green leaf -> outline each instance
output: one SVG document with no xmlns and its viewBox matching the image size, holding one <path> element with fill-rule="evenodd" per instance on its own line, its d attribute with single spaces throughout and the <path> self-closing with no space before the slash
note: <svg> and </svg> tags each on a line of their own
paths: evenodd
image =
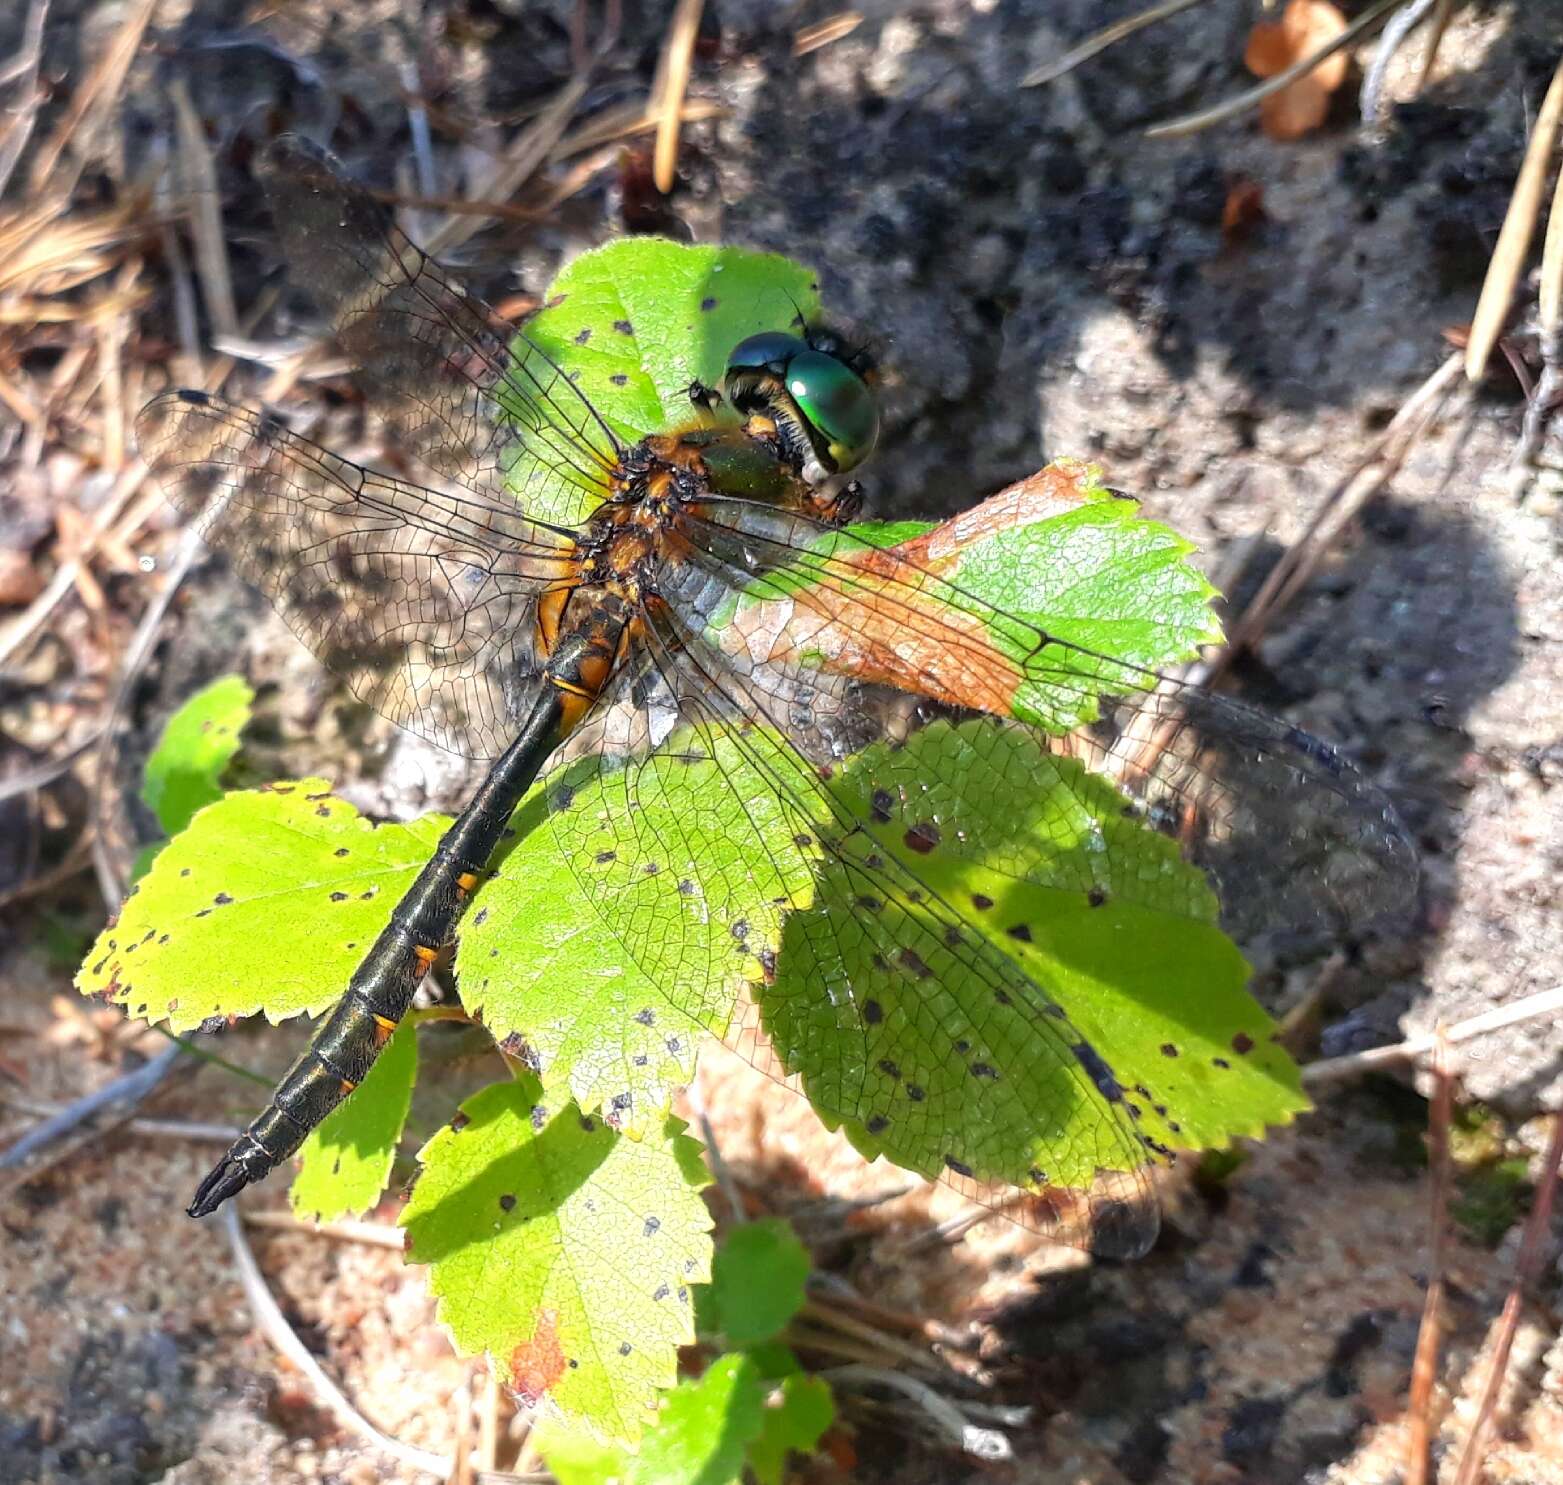
<svg viewBox="0 0 1563 1485">
<path fill-rule="evenodd" d="M 557 796 L 559 779 L 534 788 L 511 821 L 518 837 L 493 876 L 478 889 L 458 947 L 457 967 L 464 1005 L 540 1074 L 546 1088 L 565 1090 L 587 1110 L 602 1109 L 615 1126 L 633 1134 L 656 1124 L 675 1090 L 690 1081 L 701 1035 L 727 1031 L 739 990 L 761 978 L 760 951 L 780 942 L 784 905 L 807 902 L 813 886 L 810 866 L 790 819 L 765 780 L 726 737 L 696 762 L 705 745 L 692 737 L 686 753 L 675 733 L 664 756 L 632 774 L 611 762 L 586 762 L 565 774 L 570 807 L 550 815 L 545 790 Z M 635 820 L 635 851 L 606 822 Z M 635 943 L 633 957 L 605 920 L 607 912 Z M 756 830 L 772 844 L 762 853 L 753 849 Z"/>
<path fill-rule="evenodd" d="M 1189 658 L 1221 635 L 1208 603 L 1215 590 L 1187 560 L 1194 547 L 1167 527 L 1140 518 L 1137 505 L 1102 488 L 1091 467 L 1064 459 L 936 527 L 859 525 L 820 536 L 816 549 L 834 559 L 832 577 L 821 579 L 816 568 L 763 574 L 743 596 L 713 611 L 706 636 L 717 649 L 743 657 L 759 635 L 761 644 L 792 616 L 791 594 L 807 585 L 824 596 L 831 623 L 813 612 L 804 662 L 1040 726 L 1060 734 L 1096 718 L 1098 696 L 1144 690 L 1148 669 Z M 877 605 L 874 594 L 886 583 L 885 548 L 952 585 L 897 583 L 893 603 Z M 1038 630 L 1079 649 L 1036 645 Z M 963 664 L 949 663 L 956 644 Z"/>
<path fill-rule="evenodd" d="M 720 1356 L 698 1380 L 682 1382 L 668 1394 L 661 1414 L 635 1457 L 618 1450 L 607 1450 L 588 1439 L 551 1427 L 542 1439 L 545 1458 L 562 1485 L 607 1485 L 615 1480 L 625 1485 L 739 1485 L 748 1447 L 760 1437 L 765 1426 L 764 1385 L 752 1361 L 742 1353 Z"/>
<path fill-rule="evenodd" d="M 811 1261 L 808 1253 L 785 1220 L 778 1218 L 736 1226 L 726 1237 L 715 1254 L 711 1292 L 713 1320 L 733 1346 L 744 1347 L 768 1340 L 779 1333 L 802 1306 Z"/>
<path fill-rule="evenodd" d="M 784 1469 L 788 1453 L 808 1454 L 835 1420 L 836 1408 L 830 1386 L 823 1378 L 797 1374 L 785 1377 L 767 1400 L 760 1435 L 749 1446 L 749 1466 L 761 1485 L 782 1485 Z"/>
<path fill-rule="evenodd" d="M 173 836 L 185 828 L 197 811 L 223 797 L 219 779 L 237 751 L 240 733 L 250 717 L 254 693 L 241 677 L 233 674 L 216 680 L 185 702 L 167 722 L 157 745 L 145 765 L 142 799 L 153 811 L 166 835 Z"/>
<path fill-rule="evenodd" d="M 328 783 L 313 779 L 231 794 L 200 812 L 187 830 L 167 845 L 126 899 L 116 923 L 103 931 L 76 978 L 82 994 L 100 994 L 149 1019 L 166 1019 L 174 1031 L 192 1029 L 212 1015 L 266 1014 L 273 1022 L 300 1013 L 318 1013 L 336 1001 L 398 900 L 432 853 L 448 821 L 433 815 L 408 825 L 374 825 L 330 793 Z"/>
<path fill-rule="evenodd" d="M 707 1181 L 696 1144 L 673 1119 L 636 1143 L 565 1101 L 547 1102 L 534 1078 L 484 1088 L 420 1153 L 423 1168 L 403 1216 L 412 1261 L 427 1264 L 441 1319 L 464 1354 L 486 1350 L 511 1386 L 530 1399 L 549 1398 L 568 1417 L 608 1440 L 634 1446 L 654 1408 L 659 1390 L 674 1382 L 678 1347 L 694 1340 L 690 1290 L 710 1275 L 710 1218 L 697 1190 Z"/>
<path fill-rule="evenodd" d="M 716 421 L 690 400 L 691 383 L 719 389 L 728 354 L 741 340 L 760 331 L 795 329 L 798 315 L 811 322 L 819 313 L 818 287 L 812 272 L 784 257 L 728 247 L 692 247 L 657 238 L 637 237 L 615 241 L 575 259 L 552 283 L 546 307 L 525 323 L 524 336 L 561 367 L 623 442 L 631 445 L 647 434 L 737 418 L 724 409 Z M 544 519 L 573 523 L 588 516 L 595 499 L 561 480 L 551 492 L 527 491 L 528 513 Z"/>
<path fill-rule="evenodd" d="M 367 1211 L 378 1201 L 390 1176 L 402 1130 L 408 1114 L 417 1067 L 416 1025 L 403 1021 L 385 1045 L 360 1086 L 309 1135 L 299 1153 L 301 1165 L 289 1191 L 294 1214 L 302 1220 L 328 1222 Z"/>
<path fill-rule="evenodd" d="M 1145 683 L 1144 671 L 1195 657 L 1200 646 L 1219 642 L 1223 634 L 1209 603 L 1217 592 L 1187 559 L 1196 547 L 1166 526 L 1141 518 L 1138 503 L 1105 490 L 1094 467 L 1065 459 L 986 501 L 963 519 L 968 529 L 987 514 L 988 537 L 964 540 L 942 574 L 1012 616 L 1098 656 L 1098 661 L 1050 648 L 1032 657 L 1032 636 L 993 631 L 996 646 L 1024 669 L 1026 680 L 1009 711 L 1053 733 L 1062 733 L 1096 717 L 1088 696 L 1101 690 L 1138 691 Z"/>
<path fill-rule="evenodd" d="M 1176 1148 L 1215 1145 L 1287 1120 L 1306 1106 L 1295 1067 L 1272 1040 L 1273 1024 L 1245 990 L 1249 967 L 1216 925 L 1217 904 L 1202 876 L 1179 859 L 1175 844 L 1125 817 L 1118 792 L 1023 729 L 967 722 L 933 724 L 898 748 L 871 748 L 842 771 L 871 848 L 903 865 L 990 945 L 986 962 L 944 942 L 936 921 L 910 900 L 896 906 L 896 939 L 916 956 L 887 954 L 862 925 L 893 910 L 889 902 L 868 903 L 851 865 L 832 866 L 820 880 L 814 908 L 788 918 L 776 983 L 763 996 L 766 1029 L 788 1066 L 800 1070 L 811 1101 L 826 1112 L 871 1108 L 881 1118 L 845 1124 L 858 1148 L 932 1177 L 957 1162 L 984 1180 L 1087 1187 L 1098 1167 L 1125 1169 L 1145 1158 L 1130 1141 L 1108 1151 L 1096 1133 L 1107 1111 L 1084 1083 L 1072 1039 L 1080 1035 L 1110 1068 L 1135 1116 L 1133 1128 Z M 826 978 L 847 979 L 865 1013 L 852 1059 L 830 1054 L 841 1042 L 840 1013 L 813 989 Z M 1035 985 L 1028 1004 L 985 969 L 997 948 Z M 1063 1023 L 1035 1011 L 1043 991 L 1069 1019 Z M 898 802 L 875 816 L 874 797 Z"/>
</svg>

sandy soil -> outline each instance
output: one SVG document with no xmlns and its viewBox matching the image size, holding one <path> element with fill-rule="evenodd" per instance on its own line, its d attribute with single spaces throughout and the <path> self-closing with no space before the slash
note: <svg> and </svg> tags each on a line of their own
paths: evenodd
<svg viewBox="0 0 1563 1485">
<path fill-rule="evenodd" d="M 1266 140 L 1247 118 L 1186 139 L 1146 143 L 1146 122 L 1239 89 L 1247 7 L 1215 2 L 1121 45 L 1047 90 L 1018 90 L 1025 71 L 1104 19 L 1094 0 L 871 5 L 850 37 L 795 59 L 793 32 L 829 11 L 729 2 L 691 90 L 729 111 L 687 130 L 675 212 L 696 235 L 785 250 L 822 270 L 829 305 L 871 332 L 887 371 L 888 434 L 869 481 L 879 514 L 951 512 L 1057 454 L 1083 454 L 1203 547 L 1203 561 L 1240 600 L 1302 531 L 1322 498 L 1451 350 L 1443 332 L 1467 323 L 1558 40 L 1555 7 L 1489 3 L 1460 11 L 1428 88 L 1364 132 L 1344 92 L 1325 131 L 1293 144 Z M 892 1429 L 859 1436 L 860 1476 L 900 1481 L 1385 1483 L 1403 1478 L 1407 1388 L 1430 1256 L 1421 1099 L 1381 1080 L 1332 1093 L 1318 1113 L 1255 1149 L 1227 1180 L 1184 1189 L 1155 1252 L 1135 1267 L 1086 1270 L 1041 1259 L 1016 1229 L 980 1229 L 954 1250 L 901 1251 L 947 1196 L 916 1197 L 820 1256 L 874 1300 L 966 1326 L 1000 1401 L 1031 1406 L 1009 1463 L 980 1463 Z M 1559 983 L 1563 630 L 1555 472 L 1518 490 L 1506 471 L 1522 411 L 1517 385 L 1501 371 L 1450 403 L 1235 677 L 1242 693 L 1349 747 L 1399 803 L 1426 859 L 1426 908 L 1412 940 L 1374 949 L 1332 980 L 1304 1051 L 1338 1053 L 1472 1014 Z M 421 1478 L 344 1433 L 254 1331 L 221 1228 L 188 1223 L 179 1209 L 215 1147 L 114 1129 L 0 1198 L 0 1482 L 247 1482 Z M 402 66 L 467 117 L 499 117 L 544 99 L 568 73 L 567 5 L 287 6 L 252 32 L 243 6 L 202 0 L 160 7 L 112 118 L 84 134 L 84 197 L 134 178 L 171 125 L 171 84 L 183 78 L 222 163 L 232 256 L 247 303 L 274 262 L 269 225 L 244 181 L 245 141 L 277 120 L 318 129 L 333 118 L 350 166 L 383 181 L 407 152 Z M 200 681 L 238 665 L 267 687 L 255 768 L 337 773 L 361 807 L 404 816 L 460 798 L 465 770 L 348 709 L 277 623 L 216 564 L 199 566 L 135 697 L 115 768 L 130 781 L 167 711 Z M 447 1453 L 469 1424 L 481 1374 L 449 1353 L 415 1271 L 381 1248 L 256 1231 L 266 1278 L 306 1342 L 375 1425 L 413 1445 Z M 102 908 L 86 875 L 9 912 L 0 948 L 0 1141 L 31 1123 L 15 1098 L 63 1104 L 160 1045 L 69 1001 L 68 946 Z M 744 1188 L 787 1203 L 884 1183 L 822 1135 L 808 1111 L 729 1058 L 709 1058 L 699 1088 L 725 1159 Z M 74 696 L 97 697 L 138 611 L 135 568 L 105 564 L 107 619 L 71 600 L 22 669 L 9 751 L 45 746 Z M 1450 1290 L 1436 1398 L 1442 1478 L 1451 1478 L 1518 1250 L 1517 1227 L 1490 1249 L 1457 1227 L 1446 1257 Z M 1553 1245 L 1540 1293 L 1523 1314 L 1488 1479 L 1563 1481 L 1563 1377 Z M 562 260 L 620 230 L 624 193 L 610 167 L 541 226 L 487 237 L 468 256 L 490 297 L 541 288 Z M 1527 1149 L 1539 1149 L 1537 1112 L 1559 1104 L 1560 1037 L 1544 1022 L 1483 1041 L 1461 1069 L 1468 1094 L 1502 1108 Z M 23 475 L 17 438 L 0 440 L 4 545 L 43 554 L 57 503 L 91 509 L 107 492 L 77 428 L 60 435 L 53 475 Z M 63 99 L 132 8 L 105 0 L 60 0 L 51 11 L 43 68 Z M 661 6 L 633 7 L 585 108 L 643 96 L 664 24 Z M 147 1114 L 242 1121 L 253 1090 L 209 1069 L 164 1090 Z M 441 1121 L 475 1072 L 459 1062 L 421 1085 L 409 1150 Z M 134 344 L 172 343 L 173 307 L 155 242 Z M 265 1072 L 282 1069 L 297 1033 L 246 1028 L 223 1039 L 223 1053 Z M 1220 212 L 1238 181 L 1259 187 L 1264 215 L 1246 235 L 1223 235 Z M 1316 967 L 1274 977 L 1265 990 L 1284 1013 L 1316 985 Z M 1417 45 L 1388 75 L 1389 100 L 1410 98 Z M 170 551 L 172 518 L 148 516 L 146 550 Z M 0 57 L 19 45 L 21 17 L 0 15 Z"/>
</svg>

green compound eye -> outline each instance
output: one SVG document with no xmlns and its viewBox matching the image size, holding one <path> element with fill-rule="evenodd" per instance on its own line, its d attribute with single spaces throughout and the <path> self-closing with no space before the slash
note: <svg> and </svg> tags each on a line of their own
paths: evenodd
<svg viewBox="0 0 1563 1485">
<path fill-rule="evenodd" d="M 879 414 L 876 399 L 861 378 L 840 360 L 818 351 L 803 349 L 794 355 L 785 370 L 783 383 L 801 413 L 823 442 L 836 471 L 846 471 L 860 464 L 872 451 L 879 432 Z"/>
<path fill-rule="evenodd" d="M 812 447 L 816 479 L 857 466 L 870 454 L 878 437 L 879 415 L 876 400 L 865 382 L 842 360 L 792 334 L 776 331 L 759 333 L 740 342 L 729 355 L 724 381 L 729 400 L 741 411 L 766 411 L 785 423 L 805 425 L 796 431 Z"/>
<path fill-rule="evenodd" d="M 795 355 L 808 349 L 806 342 L 795 336 L 782 332 L 763 332 L 747 338 L 738 344 L 729 355 L 725 375 L 729 380 L 737 373 L 767 371 L 779 377 L 783 375 L 788 364 Z"/>
</svg>

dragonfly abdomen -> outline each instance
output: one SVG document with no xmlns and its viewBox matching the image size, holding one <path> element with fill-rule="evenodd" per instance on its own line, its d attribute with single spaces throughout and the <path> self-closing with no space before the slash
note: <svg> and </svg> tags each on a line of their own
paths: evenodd
<svg viewBox="0 0 1563 1485">
<path fill-rule="evenodd" d="M 459 820 L 399 904 L 352 978 L 347 993 L 285 1075 L 267 1107 L 230 1148 L 223 1161 L 203 1181 L 188 1210 L 194 1216 L 204 1215 L 292 1155 L 311 1131 L 363 1080 L 411 1004 L 414 993 L 441 946 L 449 939 L 461 909 L 477 879 L 477 871 L 465 855 L 446 844 L 463 822 Z"/>
</svg>

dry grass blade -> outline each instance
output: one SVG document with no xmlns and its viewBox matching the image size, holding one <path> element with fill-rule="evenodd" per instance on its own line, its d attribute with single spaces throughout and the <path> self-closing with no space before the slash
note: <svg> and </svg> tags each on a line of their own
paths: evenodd
<svg viewBox="0 0 1563 1485">
<path fill-rule="evenodd" d="M 306 1379 L 320 1402 L 342 1426 L 402 1464 L 441 1477 L 449 1476 L 452 1466 L 451 1460 L 408 1445 L 381 1433 L 356 1410 L 295 1333 L 271 1294 L 245 1237 L 234 1204 L 223 1207 L 220 1217 L 231 1247 L 242 1286 L 259 1329 L 269 1341 Z"/>
<path fill-rule="evenodd" d="M 678 0 L 670 24 L 653 89 L 653 105 L 661 114 L 653 156 L 653 177 L 656 188 L 666 196 L 675 184 L 680 120 L 694 50 L 705 0 Z"/>
<path fill-rule="evenodd" d="M 1539 289 L 1539 318 L 1543 336 L 1556 336 L 1563 327 L 1563 171 L 1559 172 L 1555 186 L 1544 243 Z"/>
<path fill-rule="evenodd" d="M 50 191 L 15 209 L 0 212 L 0 322 L 27 325 L 80 319 L 82 308 L 63 297 L 111 271 L 123 261 L 129 244 L 144 230 L 148 198 L 144 192 L 133 192 L 115 206 L 99 211 L 70 213 L 68 195 Z"/>
<path fill-rule="evenodd" d="M 472 196 L 504 200 L 509 197 L 547 161 L 558 144 L 571 117 L 584 96 L 589 82 L 589 76 L 583 73 L 571 79 L 536 119 L 514 139 L 494 168 L 482 181 L 476 182 Z M 481 228 L 481 218 L 449 214 L 442 224 L 435 227 L 421 247 L 432 256 L 436 257 L 465 242 Z"/>
<path fill-rule="evenodd" d="M 234 1257 L 239 1278 L 258 1328 L 275 1349 L 301 1373 L 324 1408 L 348 1430 L 405 1466 L 445 1479 L 450 1477 L 455 1466 L 452 1460 L 412 1446 L 379 1431 L 358 1412 L 295 1333 L 270 1291 L 246 1238 L 233 1203 L 221 1209 L 220 1219 Z M 552 1475 L 480 1469 L 471 1476 L 477 1485 L 549 1485 Z"/>
<path fill-rule="evenodd" d="M 0 87 L 18 83 L 19 100 L 12 111 L 12 117 L 0 134 L 0 198 L 4 197 L 9 180 L 34 128 L 42 98 L 38 83 L 42 51 L 42 38 L 50 0 L 33 0 L 23 31 L 22 41 L 15 57 L 0 70 Z"/>
<path fill-rule="evenodd" d="M 1163 0 L 1159 4 L 1114 23 L 1095 33 L 1059 57 L 1028 72 L 1018 85 L 1023 88 L 1042 85 L 1057 79 L 1112 45 L 1141 29 L 1172 17 L 1202 2 L 1202 0 Z"/>
<path fill-rule="evenodd" d="M 1391 479 L 1423 432 L 1439 417 L 1449 392 L 1459 376 L 1460 357 L 1450 356 L 1404 404 L 1360 459 L 1332 487 L 1302 533 L 1272 569 L 1241 614 L 1228 625 L 1226 643 L 1213 658 L 1187 668 L 1182 679 L 1210 687 L 1219 681 L 1239 654 L 1255 645 L 1273 618 L 1291 602 L 1313 575 L 1327 550 L 1362 506 Z M 1158 722 L 1147 710 L 1130 734 L 1139 746 L 1119 764 L 1126 777 L 1149 768 L 1169 745 L 1177 724 L 1169 717 Z M 1167 676 L 1157 688 L 1157 694 L 1169 694 L 1180 681 Z"/>
<path fill-rule="evenodd" d="M 1453 1079 L 1448 1069 L 1445 1043 L 1440 1039 L 1433 1056 L 1434 1092 L 1429 1108 L 1429 1163 L 1431 1175 L 1431 1262 L 1408 1399 L 1409 1432 L 1405 1485 L 1429 1485 L 1433 1462 L 1431 1453 L 1433 1425 L 1431 1409 L 1441 1336 L 1450 1175 L 1449 1131 L 1451 1126 Z"/>
<path fill-rule="evenodd" d="M 301 1220 L 289 1212 L 279 1211 L 244 1212 L 243 1219 L 248 1226 L 271 1231 L 299 1232 L 401 1252 L 406 1248 L 405 1230 L 384 1223 L 365 1221 L 314 1222 Z"/>
<path fill-rule="evenodd" d="M 115 105 L 129 69 L 157 4 L 157 0 L 141 0 L 130 11 L 103 56 L 83 81 L 56 129 L 39 151 L 29 179 L 33 192 L 44 190 L 70 140 L 96 108 L 109 109 Z"/>
<path fill-rule="evenodd" d="M 1003 1433 L 971 1423 L 957 1404 L 926 1383 L 890 1368 L 859 1363 L 853 1363 L 821 1372 L 838 1394 L 868 1387 L 900 1392 L 915 1406 L 921 1419 L 952 1446 L 986 1459 L 1005 1459 L 1013 1457 L 1009 1441 Z"/>
<path fill-rule="evenodd" d="M 1425 87 L 1429 79 L 1444 37 L 1453 14 L 1454 0 L 1437 0 L 1437 6 L 1429 32 L 1427 49 L 1416 86 L 1418 92 Z"/>
<path fill-rule="evenodd" d="M 1385 80 L 1394 57 L 1411 33 L 1429 13 L 1436 0 L 1410 0 L 1403 10 L 1392 18 L 1385 28 L 1384 35 L 1366 72 L 1359 95 L 1359 114 L 1364 124 L 1371 125 L 1378 119 Z"/>
<path fill-rule="evenodd" d="M 94 516 L 81 549 L 59 564 L 46 587 L 26 610 L 0 631 L 0 666 L 5 665 L 37 633 L 54 609 L 75 586 L 82 562 L 96 549 L 97 541 L 108 532 L 145 479 L 146 470 L 139 460 L 126 468 L 101 508 Z"/>
<path fill-rule="evenodd" d="M 1230 631 L 1226 653 L 1228 657 L 1255 643 L 1274 615 L 1290 602 L 1311 577 L 1328 546 L 1364 503 L 1390 479 L 1422 432 L 1438 416 L 1459 372 L 1459 357 L 1451 356 L 1410 396 L 1364 454 L 1326 496 L 1299 540 L 1288 549 Z M 1221 673 L 1224 663 L 1212 667 L 1212 675 Z"/>
<path fill-rule="evenodd" d="M 800 28 L 794 36 L 793 53 L 794 57 L 801 57 L 841 39 L 855 31 L 861 24 L 864 18 L 858 11 L 844 11 L 823 20 Z M 1180 3 L 1197 3 L 1197 0 L 1180 0 Z"/>
<path fill-rule="evenodd" d="M 1514 453 L 1513 467 L 1522 471 L 1533 463 L 1541 447 L 1549 420 L 1563 398 L 1563 173 L 1559 174 L 1553 196 L 1545 238 L 1539 282 L 1538 315 L 1540 326 L 1539 349 L 1543 368 L 1533 391 L 1528 392 L 1521 434 Z"/>
<path fill-rule="evenodd" d="M 599 113 L 580 128 L 561 139 L 550 158 L 555 163 L 658 128 L 663 116 L 656 108 L 654 98 L 643 104 L 629 104 Z M 715 102 L 686 99 L 680 111 L 680 123 L 686 123 L 727 117 L 731 110 Z"/>
<path fill-rule="evenodd" d="M 1545 1259 L 1551 1212 L 1563 1160 L 1563 1110 L 1552 1115 L 1552 1128 L 1541 1176 L 1524 1232 L 1515 1277 L 1505 1301 L 1487 1382 L 1455 1476 L 1455 1485 L 1476 1485 L 1484 1465 L 1486 1441 L 1503 1383 L 1525 1293 L 1535 1279 Z"/>
<path fill-rule="evenodd" d="M 238 335 L 238 319 L 222 219 L 222 207 L 215 163 L 202 126 L 182 78 L 169 89 L 176 120 L 181 188 L 190 218 L 197 270 L 203 297 L 216 334 L 226 336 Z"/>
<path fill-rule="evenodd" d="M 1145 138 L 1170 138 L 1191 134 L 1241 114 L 1304 77 L 1337 52 L 1354 44 L 1403 4 L 1406 0 L 1378 0 L 1333 39 L 1296 63 L 1244 92 L 1208 108 L 1151 126 L 1144 131 Z"/>
<path fill-rule="evenodd" d="M 1302 1069 L 1303 1083 L 1311 1091 L 1372 1071 L 1416 1060 L 1435 1050 L 1441 1042 L 1451 1047 L 1504 1027 L 1563 1013 L 1563 984 L 1479 1014 L 1436 1033 L 1410 1038 L 1400 1043 L 1310 1063 Z"/>
<path fill-rule="evenodd" d="M 1465 354 L 1465 374 L 1473 382 L 1482 378 L 1491 352 L 1509 316 L 1515 288 L 1522 274 L 1541 205 L 1550 161 L 1563 109 L 1563 58 L 1560 58 L 1533 128 L 1508 209 L 1496 243 L 1474 315 Z"/>
</svg>

